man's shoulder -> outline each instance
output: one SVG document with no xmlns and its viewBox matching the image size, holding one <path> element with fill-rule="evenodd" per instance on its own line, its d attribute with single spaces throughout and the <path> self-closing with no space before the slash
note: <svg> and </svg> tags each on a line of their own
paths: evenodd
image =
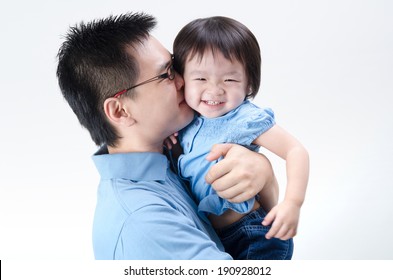
<svg viewBox="0 0 393 280">
<path fill-rule="evenodd" d="M 116 200 L 128 213 L 132 213 L 143 208 L 150 207 L 153 205 L 165 207 L 170 205 L 171 198 L 170 193 L 178 191 L 163 181 L 135 181 L 123 179 L 112 179 L 106 187 L 111 187 L 113 194 L 112 199 Z"/>
</svg>

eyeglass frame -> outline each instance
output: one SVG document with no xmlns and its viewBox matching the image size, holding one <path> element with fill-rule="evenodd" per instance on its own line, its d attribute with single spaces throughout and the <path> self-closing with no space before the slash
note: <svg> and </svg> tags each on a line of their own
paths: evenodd
<svg viewBox="0 0 393 280">
<path fill-rule="evenodd" d="M 175 76 L 174 63 L 174 57 L 172 54 L 171 61 L 171 62 L 166 71 L 166 73 L 163 73 L 149 79 L 137 84 L 130 87 L 122 90 L 116 93 L 113 97 L 116 98 L 120 97 L 122 95 L 128 91 L 135 88 L 148 83 L 159 80 L 167 79 L 168 78 L 170 80 L 174 80 Z"/>
</svg>

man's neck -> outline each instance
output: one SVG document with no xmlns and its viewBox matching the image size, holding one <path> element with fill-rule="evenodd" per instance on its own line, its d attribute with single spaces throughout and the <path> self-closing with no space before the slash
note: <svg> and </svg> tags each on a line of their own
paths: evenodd
<svg viewBox="0 0 393 280">
<path fill-rule="evenodd" d="M 150 145 L 146 144 L 142 145 L 131 145 L 129 142 L 128 144 L 123 141 L 119 143 L 118 144 L 118 145 L 114 147 L 115 146 L 108 146 L 108 150 L 109 154 L 122 153 L 133 153 L 140 152 L 138 153 L 145 152 L 150 152 L 163 153 L 163 148 L 162 144 L 160 145 Z"/>
</svg>

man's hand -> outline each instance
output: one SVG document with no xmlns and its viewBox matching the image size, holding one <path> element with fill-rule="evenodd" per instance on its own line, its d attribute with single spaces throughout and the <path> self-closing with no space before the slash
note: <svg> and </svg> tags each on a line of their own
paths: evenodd
<svg viewBox="0 0 393 280">
<path fill-rule="evenodd" d="M 216 160 L 223 156 L 224 158 L 212 167 L 207 174 L 205 178 L 206 182 L 214 188 L 219 196 L 233 203 L 239 203 L 247 200 L 255 196 L 267 184 L 273 184 L 276 182 L 270 161 L 264 155 L 252 151 L 242 146 L 234 144 L 215 144 L 206 159 L 210 161 Z"/>
</svg>

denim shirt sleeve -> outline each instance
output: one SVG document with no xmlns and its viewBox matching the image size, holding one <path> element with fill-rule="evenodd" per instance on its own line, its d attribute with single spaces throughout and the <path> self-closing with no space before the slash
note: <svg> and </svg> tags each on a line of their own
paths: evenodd
<svg viewBox="0 0 393 280">
<path fill-rule="evenodd" d="M 271 128 L 275 125 L 275 116 L 273 110 L 269 108 L 260 108 L 255 105 L 251 103 L 246 104 L 249 105 L 242 108 L 243 112 L 239 112 L 238 116 L 236 120 L 236 126 L 234 126 L 231 134 L 229 140 L 229 142 L 237 143 L 242 145 L 251 146 L 252 142 L 262 134 Z"/>
</svg>

